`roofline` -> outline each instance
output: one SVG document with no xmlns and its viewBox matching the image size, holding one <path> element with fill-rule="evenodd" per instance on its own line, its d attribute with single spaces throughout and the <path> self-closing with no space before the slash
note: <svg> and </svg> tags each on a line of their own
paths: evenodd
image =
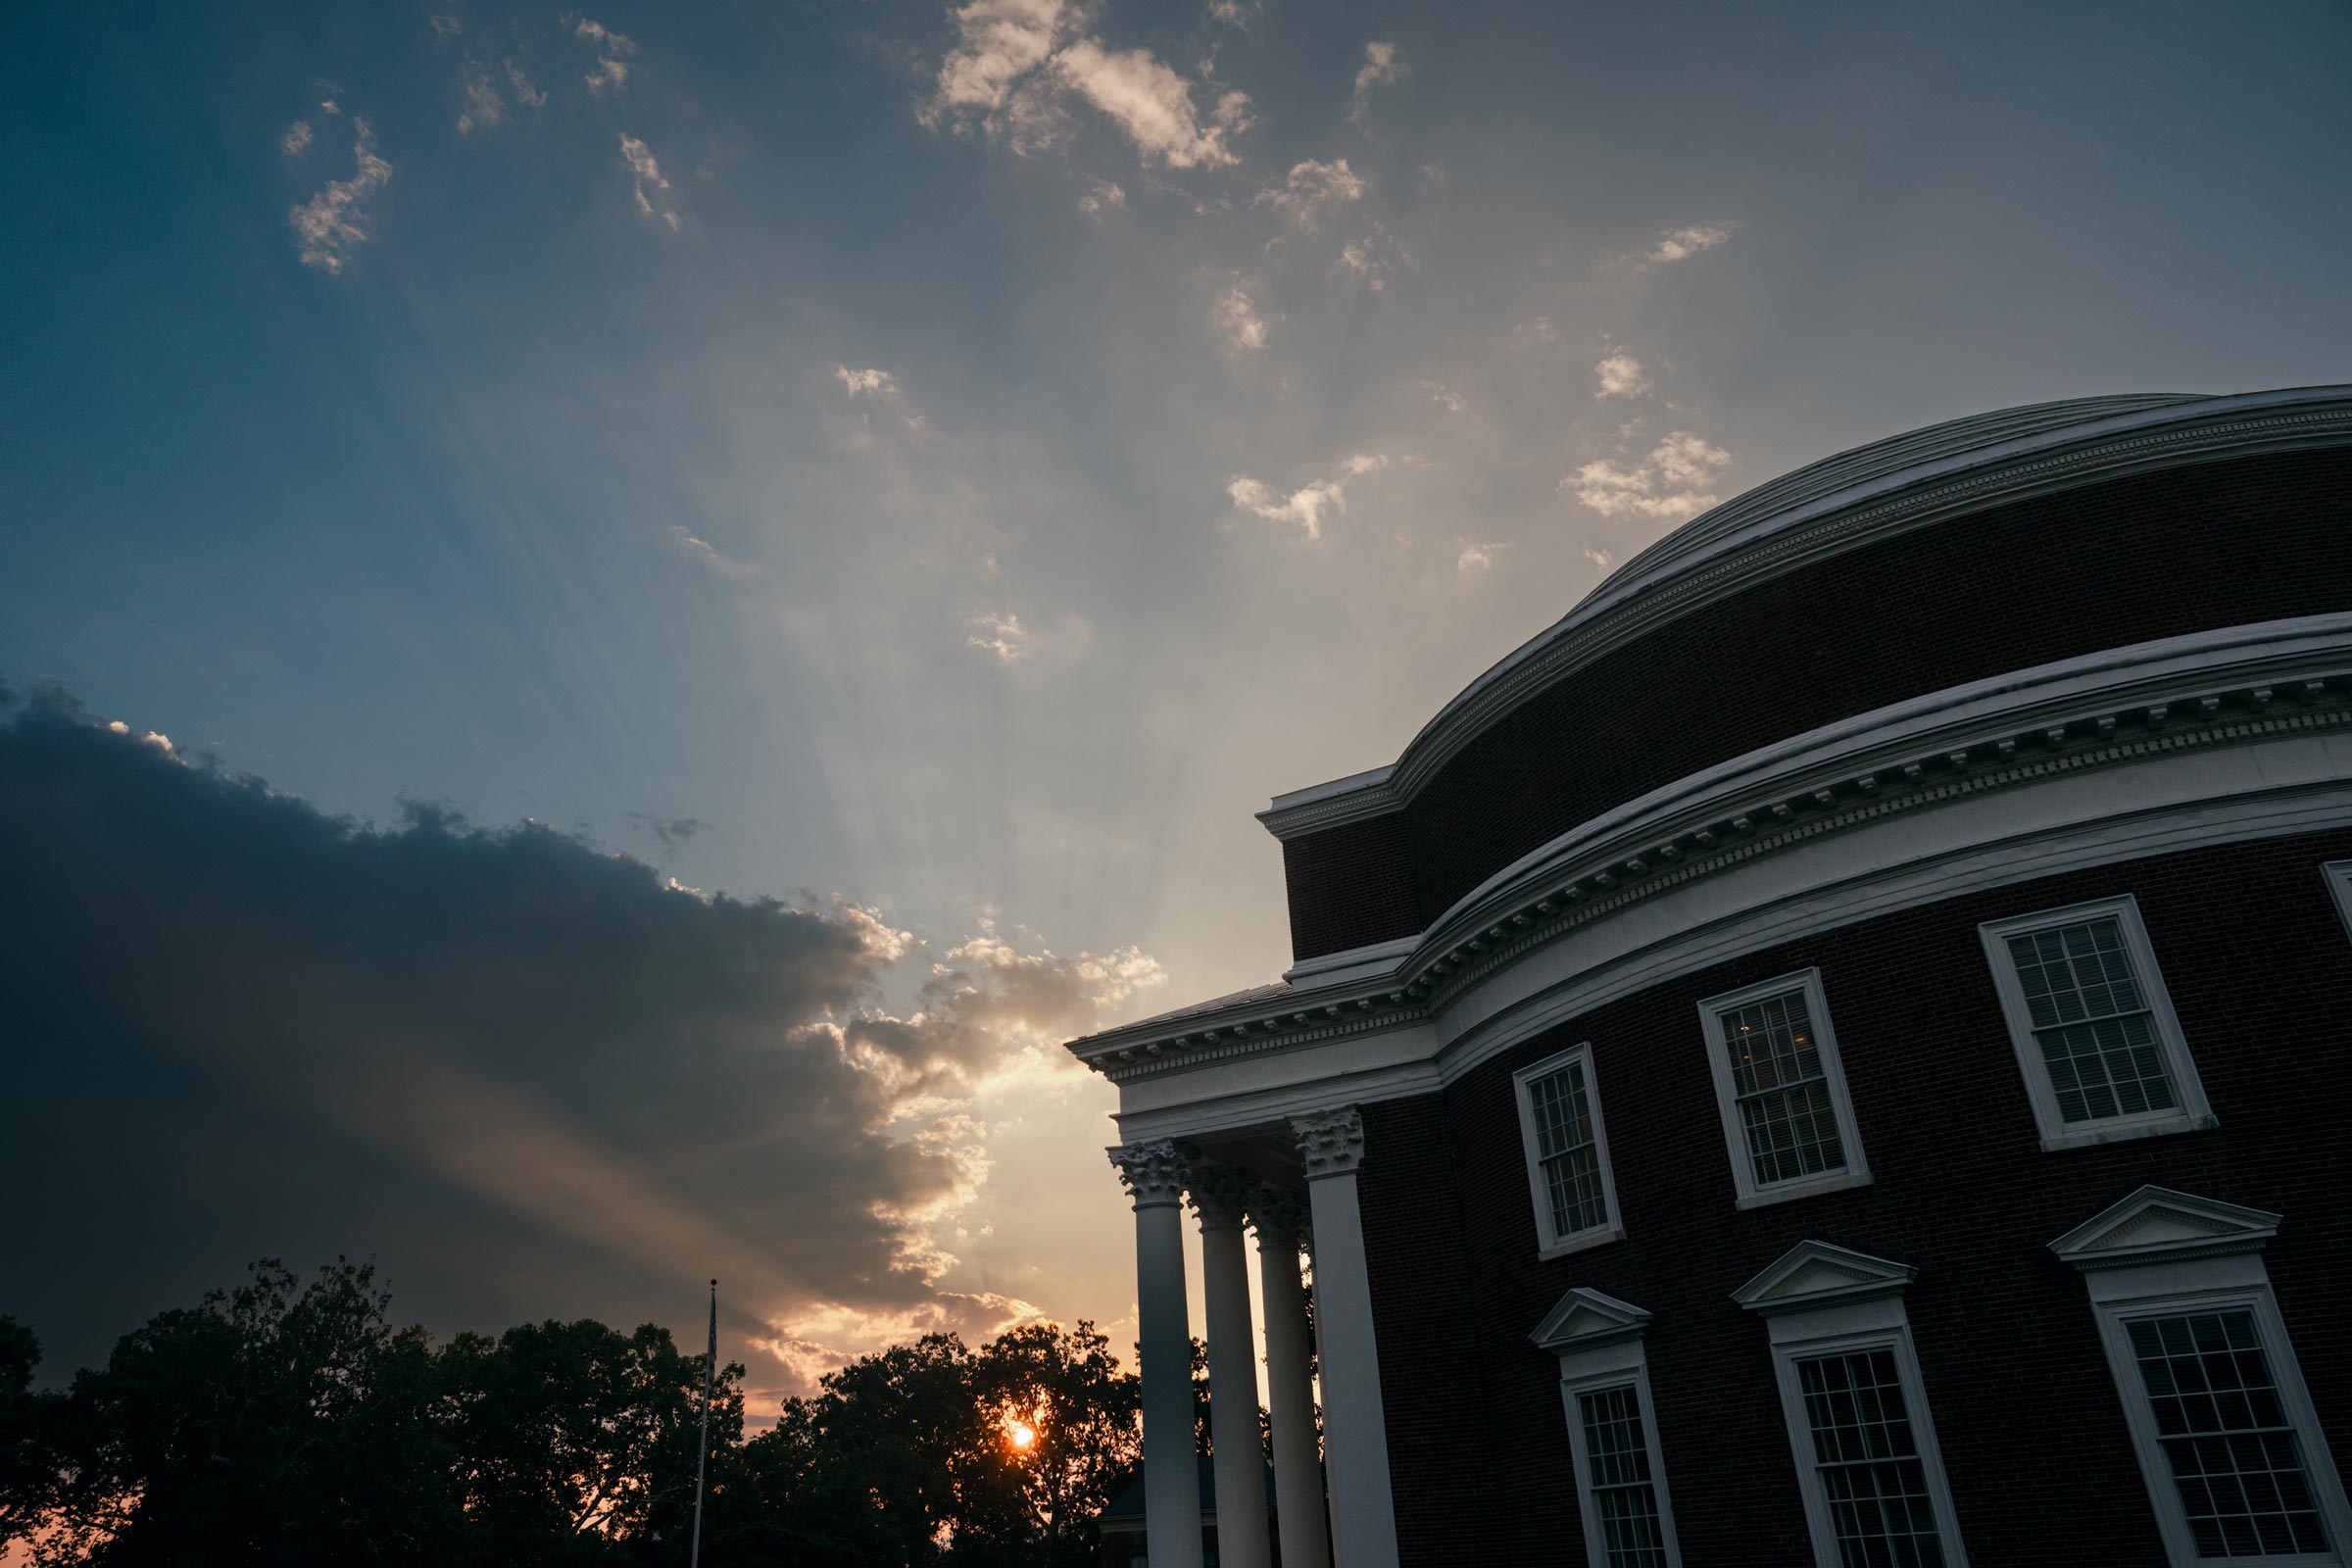
<svg viewBox="0 0 2352 1568">
<path fill-rule="evenodd" d="M 1425 723 L 1395 763 L 1280 795 L 1256 817 L 1280 840 L 1400 810 L 1468 743 L 1530 698 L 1662 623 L 1807 564 L 1893 535 L 1987 507 L 2139 472 L 2263 451 L 2342 444 L 2352 439 L 2352 385 L 2336 384 L 2218 396 L 2156 394 L 2029 406 L 1948 422 L 1838 455 L 1762 484 L 1684 525 L 1636 556 L 1558 621 L 1490 666 Z M 1945 441 L 1925 459 L 1843 485 L 1833 482 L 1864 453 L 1938 432 Z M 2002 433 L 2037 411 L 2076 407 L 2116 410 L 2020 434 Z M 1805 476 L 1817 474 L 1828 488 L 1806 488 Z"/>
</svg>

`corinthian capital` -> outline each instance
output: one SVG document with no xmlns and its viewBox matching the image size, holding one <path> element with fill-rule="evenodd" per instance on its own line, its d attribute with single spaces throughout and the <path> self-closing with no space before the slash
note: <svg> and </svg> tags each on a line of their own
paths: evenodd
<svg viewBox="0 0 2352 1568">
<path fill-rule="evenodd" d="M 1351 1105 L 1291 1118 L 1308 1180 L 1353 1173 L 1361 1163 L 1363 1152 L 1363 1133 L 1360 1113 Z"/>
<path fill-rule="evenodd" d="M 1255 1184 L 1247 1173 L 1211 1162 L 1197 1160 L 1191 1166 L 1189 1186 L 1192 1202 L 1203 1231 L 1239 1228 L 1243 1225 L 1250 1196 Z"/>
<path fill-rule="evenodd" d="M 1154 1206 L 1171 1206 L 1180 1204 L 1188 1174 L 1185 1161 L 1172 1141 L 1161 1140 L 1111 1147 L 1106 1152 L 1130 1196 L 1137 1210 Z"/>
</svg>

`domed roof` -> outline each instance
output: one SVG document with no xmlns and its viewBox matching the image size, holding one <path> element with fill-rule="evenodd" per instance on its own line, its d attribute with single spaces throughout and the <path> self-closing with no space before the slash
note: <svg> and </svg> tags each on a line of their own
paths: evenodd
<svg viewBox="0 0 2352 1568">
<path fill-rule="evenodd" d="M 1777 518 L 1823 499 L 1870 485 L 1875 481 L 2046 433 L 2150 410 L 2212 400 L 2205 394 L 2132 394 L 2054 401 L 1965 416 L 1875 441 L 1816 462 L 1759 485 L 1708 511 L 1633 557 L 1613 577 L 1641 577 L 1770 518 Z"/>
<path fill-rule="evenodd" d="M 1629 560 L 1559 619 L 1482 673 L 1425 724 L 1395 764 L 1279 796 L 1259 818 L 1280 838 L 1401 806 L 1467 742 L 1529 697 L 1610 650 L 1711 601 L 1821 558 L 1895 533 L 1951 519 L 2025 497 L 2156 468 L 2259 451 L 2342 443 L 2352 419 L 2352 386 L 2333 385 L 2226 395 L 2135 394 L 2055 401 L 1975 415 L 1896 435 L 1831 456 L 1757 486 L 1690 520 Z"/>
</svg>

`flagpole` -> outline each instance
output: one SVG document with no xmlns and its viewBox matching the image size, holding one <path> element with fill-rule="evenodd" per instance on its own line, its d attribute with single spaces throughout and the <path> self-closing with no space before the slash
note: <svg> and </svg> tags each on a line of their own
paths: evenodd
<svg viewBox="0 0 2352 1568">
<path fill-rule="evenodd" d="M 701 1446 L 699 1451 L 690 1568 L 699 1568 L 699 1557 L 705 1477 L 708 1453 L 710 1416 L 715 1368 L 715 1278 L 710 1283 L 710 1298 L 709 1338 L 706 1361 L 706 1385 L 701 1426 Z"/>
</svg>

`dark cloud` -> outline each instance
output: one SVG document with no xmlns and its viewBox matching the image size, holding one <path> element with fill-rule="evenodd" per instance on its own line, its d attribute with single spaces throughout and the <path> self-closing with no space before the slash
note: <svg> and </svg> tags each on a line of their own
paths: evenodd
<svg viewBox="0 0 2352 1568">
<path fill-rule="evenodd" d="M 0 1024 L 5 1040 L 0 1179 L 12 1196 L 0 1305 L 33 1321 L 65 1364 L 100 1358 L 115 1335 L 270 1253 L 306 1263 L 341 1251 L 379 1256 L 409 1310 L 445 1329 L 562 1314 L 692 1321 L 699 1282 L 717 1274 L 730 1304 L 783 1344 L 805 1320 L 847 1334 L 860 1321 L 960 1321 L 1019 1304 L 944 1291 L 924 1227 L 968 1198 L 986 1166 L 967 1119 L 940 1111 L 938 1096 L 1025 1043 L 1020 1024 L 1088 1020 L 1107 971 L 977 939 L 933 972 L 909 1020 L 882 1013 L 877 981 L 914 944 L 862 911 L 681 892 L 646 864 L 546 827 L 478 828 L 445 808 L 411 805 L 384 826 L 331 816 L 250 779 L 184 760 L 162 736 L 96 722 L 51 692 L 0 720 Z"/>
<path fill-rule="evenodd" d="M 664 854 L 673 856 L 679 844 L 710 828 L 711 824 L 692 816 L 666 817 L 644 811 L 629 811 L 624 817 L 631 827 L 652 837 L 662 844 Z"/>
</svg>

